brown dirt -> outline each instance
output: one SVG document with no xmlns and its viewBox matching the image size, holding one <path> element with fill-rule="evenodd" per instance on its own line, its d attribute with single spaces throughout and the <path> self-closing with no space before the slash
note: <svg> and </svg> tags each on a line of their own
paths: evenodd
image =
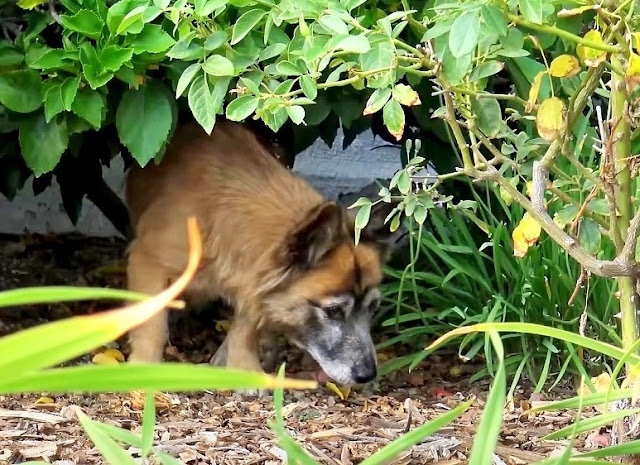
<svg viewBox="0 0 640 465">
<path fill-rule="evenodd" d="M 398 464 L 417 464 L 437 462 L 443 464 L 466 463 L 488 390 L 488 379 L 469 384 L 468 376 L 483 367 L 480 362 L 462 364 L 452 351 L 442 351 L 429 357 L 412 373 L 401 370 L 369 385 L 355 390 L 343 401 L 322 384 L 316 391 L 286 392 L 284 412 L 287 431 L 323 464 L 356 464 L 403 433 L 446 412 L 473 395 L 476 399 L 472 407 L 457 420 L 394 460 Z M 268 424 L 273 418 L 273 398 L 244 398 L 232 393 L 204 392 L 191 394 L 167 394 L 159 407 L 154 445 L 186 464 L 286 464 L 284 452 Z M 0 464 L 20 463 L 29 460 L 43 460 L 62 465 L 106 463 L 80 426 L 71 406 L 78 406 L 93 419 L 136 432 L 140 432 L 141 412 L 140 400 L 128 395 L 111 394 L 54 396 L 42 392 L 38 395 L 0 396 Z M 0 290 L 39 285 L 84 285 L 122 288 L 124 284 L 122 258 L 125 246 L 124 242 L 107 239 L 92 239 L 71 235 L 52 237 L 46 236 L 0 237 Z M 527 409 L 534 402 L 527 389 L 518 392 L 506 411 L 495 463 L 519 464 L 534 462 L 563 447 L 564 442 L 544 441 L 539 438 L 568 424 L 574 419 L 569 412 L 532 414 Z M 198 363 L 208 361 L 223 337 L 214 327 L 215 312 L 193 311 L 172 320 L 170 346 L 166 358 Z M 111 304 L 86 302 L 5 309 L 0 310 L 0 336 L 47 321 L 109 308 Z M 311 369 L 300 354 L 290 350 L 286 359 L 289 374 L 298 375 Z M 608 445 L 608 435 L 604 432 L 578 441 L 576 450 Z M 114 344 L 127 354 L 126 342 L 122 338 Z M 398 355 L 402 348 L 394 347 L 394 351 L 383 354 L 388 358 Z M 73 363 L 91 363 L 88 354 Z M 130 448 L 134 458 L 138 451 Z"/>
</svg>

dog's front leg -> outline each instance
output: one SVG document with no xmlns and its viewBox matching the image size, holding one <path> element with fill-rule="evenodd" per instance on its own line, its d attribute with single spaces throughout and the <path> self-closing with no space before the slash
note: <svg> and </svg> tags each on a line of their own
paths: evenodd
<svg viewBox="0 0 640 465">
<path fill-rule="evenodd" d="M 259 317 L 254 310 L 237 311 L 235 317 L 228 334 L 223 344 L 219 350 L 220 354 L 226 356 L 226 367 L 236 369 L 264 373 L 259 356 L 259 346 L 260 340 L 258 327 L 259 323 Z M 268 394 L 267 390 L 253 389 L 243 389 L 237 391 L 245 395 L 260 396 Z"/>
</svg>

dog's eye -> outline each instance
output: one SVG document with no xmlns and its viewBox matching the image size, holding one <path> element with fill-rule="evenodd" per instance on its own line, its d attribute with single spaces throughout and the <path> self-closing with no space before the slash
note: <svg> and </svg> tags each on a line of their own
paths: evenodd
<svg viewBox="0 0 640 465">
<path fill-rule="evenodd" d="M 341 319 L 343 315 L 342 307 L 340 305 L 334 304 L 335 305 L 331 305 L 324 307 L 323 306 L 323 310 L 327 316 L 329 318 L 334 320 Z"/>
</svg>

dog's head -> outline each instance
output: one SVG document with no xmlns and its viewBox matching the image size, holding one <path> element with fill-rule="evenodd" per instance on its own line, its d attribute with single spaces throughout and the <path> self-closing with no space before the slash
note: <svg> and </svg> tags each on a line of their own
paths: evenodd
<svg viewBox="0 0 640 465">
<path fill-rule="evenodd" d="M 389 251 L 391 233 L 384 220 L 392 207 L 383 205 L 373 209 L 369 224 L 361 233 L 359 244 L 355 247 L 353 214 L 332 202 L 327 202 L 312 210 L 304 221 L 295 228 L 285 240 L 282 250 L 288 277 L 271 293 L 266 302 L 268 319 L 283 332 L 290 342 L 305 350 L 314 358 L 329 377 L 342 384 L 355 384 L 369 382 L 377 376 L 376 354 L 370 331 L 370 321 L 380 302 L 379 286 L 383 278 L 382 267 Z"/>
</svg>

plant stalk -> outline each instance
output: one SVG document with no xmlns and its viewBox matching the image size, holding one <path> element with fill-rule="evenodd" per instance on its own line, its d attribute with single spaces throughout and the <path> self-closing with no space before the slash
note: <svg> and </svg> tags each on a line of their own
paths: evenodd
<svg viewBox="0 0 640 465">
<path fill-rule="evenodd" d="M 627 238 L 633 213 L 632 198 L 632 179 L 629 164 L 631 153 L 630 141 L 631 131 L 625 115 L 627 96 L 624 77 L 612 72 L 611 77 L 611 103 L 612 119 L 611 148 L 614 159 L 616 178 L 614 187 L 615 191 L 615 202 L 619 215 L 614 215 L 613 225 L 619 231 L 619 237 Z M 638 298 L 635 288 L 636 280 L 634 276 L 622 276 L 617 278 L 620 294 L 621 333 L 624 350 L 630 350 L 638 338 Z M 623 249 L 630 256 L 624 258 L 631 261 L 635 261 L 635 248 L 628 250 Z M 612 64 L 622 67 L 620 56 L 614 54 L 611 58 Z M 633 365 L 627 363 L 627 373 Z M 618 253 L 623 252 L 619 248 Z"/>
</svg>

